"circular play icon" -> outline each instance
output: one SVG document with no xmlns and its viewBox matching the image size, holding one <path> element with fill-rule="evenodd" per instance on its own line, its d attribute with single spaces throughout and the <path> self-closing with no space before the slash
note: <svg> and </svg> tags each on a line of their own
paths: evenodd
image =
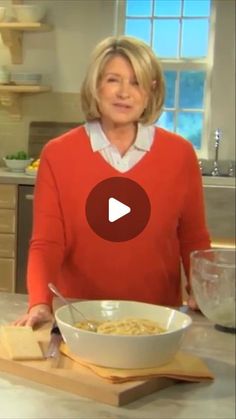
<svg viewBox="0 0 236 419">
<path fill-rule="evenodd" d="M 143 188 L 138 184 L 132 180 L 121 177 L 111 177 L 99 183 L 93 188 L 88 197 L 86 203 L 86 214 L 88 223 L 94 232 L 105 240 L 116 242 L 126 241 L 135 237 L 143 231 L 149 220 L 151 208 L 149 199 Z"/>
</svg>

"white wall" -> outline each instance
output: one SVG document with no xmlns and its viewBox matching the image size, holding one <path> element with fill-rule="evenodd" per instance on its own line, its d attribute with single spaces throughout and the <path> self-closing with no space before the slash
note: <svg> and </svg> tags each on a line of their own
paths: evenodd
<svg viewBox="0 0 236 419">
<path fill-rule="evenodd" d="M 52 91 L 48 93 L 32 94 L 20 95 L 20 104 L 22 111 L 22 116 L 20 120 L 11 119 L 6 108 L 0 105 L 0 166 L 4 164 L 1 157 L 9 153 L 13 153 L 17 150 L 23 149 L 27 150 L 30 126 L 31 121 L 80 121 L 84 119 L 80 105 L 79 91 L 91 51 L 97 42 L 105 37 L 113 34 L 116 0 L 36 0 L 31 2 L 25 0 L 24 3 L 43 3 L 47 9 L 46 21 L 54 26 L 53 31 L 44 33 L 30 33 L 24 32 L 23 38 L 23 63 L 19 65 L 12 65 L 9 52 L 0 40 L 0 64 L 9 66 L 10 71 L 16 69 L 20 71 L 36 71 L 44 74 L 44 82 L 52 85 Z M 0 0 L 0 6 L 7 6 L 7 16 L 11 16 L 11 0 Z"/>
<path fill-rule="evenodd" d="M 23 3 L 43 3 L 47 9 L 47 16 L 46 20 L 54 26 L 54 31 L 43 33 L 24 33 L 24 43 L 23 51 L 24 61 L 22 65 L 11 65 L 9 52 L 0 41 L 0 65 L 4 64 L 9 65 L 10 69 L 38 71 L 44 73 L 44 82 L 52 84 L 53 91 L 65 93 L 78 93 L 80 85 L 85 73 L 89 55 L 92 49 L 99 40 L 114 33 L 115 28 L 116 0 L 34 0 Z M 212 79 L 209 87 L 211 91 L 211 111 L 209 116 L 208 131 L 209 142 L 208 147 L 208 157 L 213 157 L 214 148 L 213 139 L 215 129 L 219 127 L 223 132 L 223 142 L 220 148 L 220 159 L 235 159 L 235 0 L 212 0 L 217 4 L 215 20 L 216 36 L 213 47 L 213 55 L 212 59 L 213 67 Z M 11 12 L 11 0 L 0 0 L 0 5 L 8 6 L 8 16 Z M 0 114 L 5 118 L 5 110 L 0 109 Z M 6 114 L 6 120 L 10 117 Z"/>
<path fill-rule="evenodd" d="M 115 6 L 115 0 L 43 0 L 38 1 L 25 1 L 24 4 L 31 3 L 43 3 L 47 10 L 46 21 L 54 26 L 54 30 L 50 32 L 40 33 L 24 33 L 24 42 L 23 53 L 24 61 L 22 65 L 11 65 L 9 52 L 1 42 L 0 46 L 0 65 L 4 64 L 9 65 L 11 70 L 28 71 L 36 71 L 44 74 L 44 81 L 51 83 L 54 91 L 59 92 L 78 92 L 80 84 L 85 72 L 89 54 L 94 46 L 100 39 L 113 34 Z M 8 0 L 0 0 L 0 5 L 6 5 L 8 9 L 6 14 L 11 15 L 11 2 Z"/>
<path fill-rule="evenodd" d="M 213 53 L 213 70 L 211 84 L 211 109 L 210 132 L 212 137 L 216 128 L 221 128 L 223 132 L 223 138 L 219 153 L 219 159 L 235 159 L 235 0 L 215 0 L 216 5 L 215 28 L 215 37 Z M 212 156 L 213 146 L 212 141 L 209 144 L 210 148 L 209 155 Z"/>
</svg>

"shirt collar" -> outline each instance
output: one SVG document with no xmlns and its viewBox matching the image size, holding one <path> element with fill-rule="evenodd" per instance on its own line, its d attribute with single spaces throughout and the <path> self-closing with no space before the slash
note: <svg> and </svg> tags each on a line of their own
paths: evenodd
<svg viewBox="0 0 236 419">
<path fill-rule="evenodd" d="M 107 138 L 103 131 L 99 121 L 86 122 L 85 127 L 86 131 L 90 139 L 92 149 L 94 152 L 99 151 L 111 145 L 110 141 Z M 153 140 L 155 126 L 151 125 L 152 126 L 145 126 L 139 123 L 138 128 L 137 134 L 134 144 L 133 142 L 133 147 L 145 151 L 149 151 L 151 147 Z"/>
</svg>

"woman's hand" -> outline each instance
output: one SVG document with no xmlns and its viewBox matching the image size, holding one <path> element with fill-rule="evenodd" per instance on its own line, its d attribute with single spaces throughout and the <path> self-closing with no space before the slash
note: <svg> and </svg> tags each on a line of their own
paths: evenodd
<svg viewBox="0 0 236 419">
<path fill-rule="evenodd" d="M 13 325 L 20 326 L 28 326 L 32 327 L 37 326 L 42 323 L 51 321 L 53 320 L 53 316 L 51 310 L 49 306 L 45 304 L 40 304 L 32 307 L 29 311 L 29 312 L 21 316 L 20 318 L 13 322 Z"/>
<path fill-rule="evenodd" d="M 187 306 L 188 304 L 189 308 L 196 311 L 197 310 L 199 310 L 199 308 L 195 299 L 192 295 L 190 295 L 187 301 Z"/>
</svg>

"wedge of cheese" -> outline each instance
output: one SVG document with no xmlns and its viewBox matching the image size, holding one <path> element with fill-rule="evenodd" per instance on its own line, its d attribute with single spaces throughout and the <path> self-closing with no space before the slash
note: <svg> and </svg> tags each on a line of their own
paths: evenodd
<svg viewBox="0 0 236 419">
<path fill-rule="evenodd" d="M 6 349 L 8 353 L 9 358 L 13 360 L 28 360 L 43 359 L 43 354 L 34 332 L 31 327 L 10 326 L 1 326 L 1 341 Z"/>
</svg>

